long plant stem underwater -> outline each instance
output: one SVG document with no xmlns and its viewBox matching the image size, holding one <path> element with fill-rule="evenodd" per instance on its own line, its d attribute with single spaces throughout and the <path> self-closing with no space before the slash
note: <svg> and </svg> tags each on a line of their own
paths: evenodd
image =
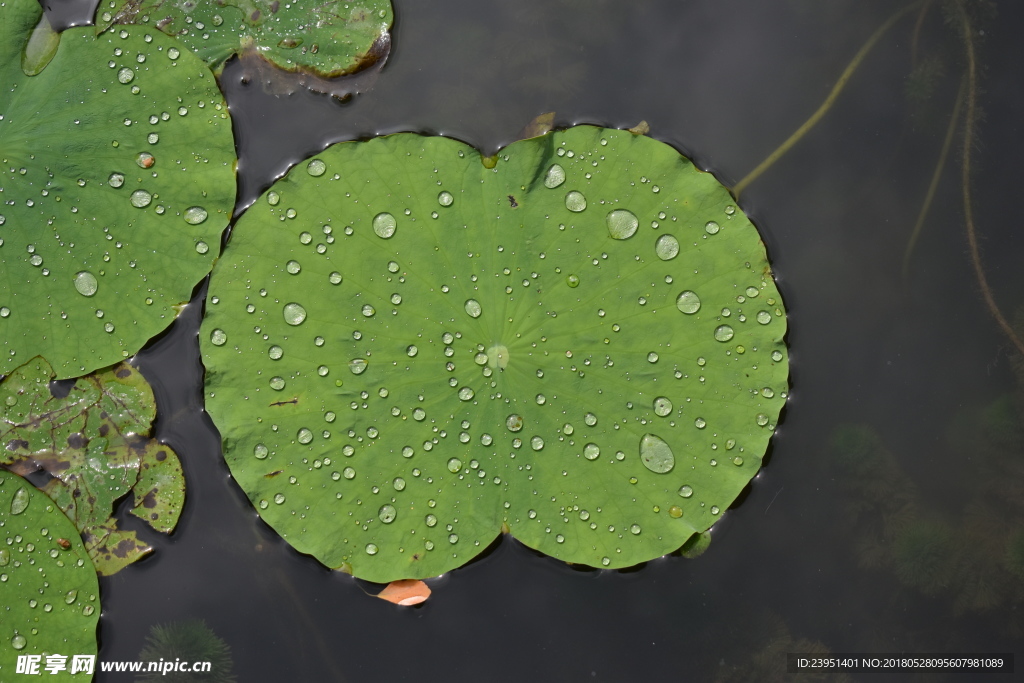
<svg viewBox="0 0 1024 683">
<path fill-rule="evenodd" d="M 962 190 L 966 229 L 971 259 L 985 303 L 993 317 L 1020 354 L 1024 356 L 1024 344 L 1017 335 L 997 305 L 985 274 L 981 261 L 973 215 L 970 177 L 971 167 L 971 152 L 974 136 L 974 129 L 977 116 L 977 69 L 972 30 L 970 19 L 962 0 L 958 0 L 956 4 L 961 19 L 967 62 L 967 90 L 964 141 L 962 153 Z"/>
<path fill-rule="evenodd" d="M 908 277 L 910 259 L 914 248 L 922 230 L 945 166 L 955 135 L 966 93 L 967 79 L 966 74 L 961 80 L 961 82 L 947 129 L 942 149 L 928 189 L 906 248 L 903 261 L 903 278 Z"/>
<path fill-rule="evenodd" d="M 900 18 L 924 4 L 927 0 L 919 0 L 899 10 L 889 17 L 869 38 L 860 49 L 846 68 L 823 103 L 800 128 L 796 131 L 752 171 L 732 188 L 733 195 L 738 199 L 740 193 L 784 155 L 817 124 L 833 105 L 840 94 L 865 57 L 883 36 Z"/>
</svg>

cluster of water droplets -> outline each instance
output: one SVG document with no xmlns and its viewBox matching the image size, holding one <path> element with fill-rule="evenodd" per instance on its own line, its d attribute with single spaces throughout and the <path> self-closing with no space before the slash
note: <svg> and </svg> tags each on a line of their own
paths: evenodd
<svg viewBox="0 0 1024 683">
<path fill-rule="evenodd" d="M 425 214 L 441 233 L 463 227 L 459 196 L 441 183 L 429 201 L 407 207 L 399 190 L 388 202 L 363 200 L 351 183 L 329 191 L 358 209 L 354 215 L 322 215 L 275 188 L 265 196 L 267 214 L 292 236 L 272 255 L 274 270 L 245 280 L 244 293 L 223 304 L 212 287 L 210 343 L 228 353 L 256 353 L 256 383 L 243 394 L 260 437 L 242 452 L 278 490 L 258 500 L 261 511 L 279 507 L 300 526 L 316 523 L 308 502 L 324 491 L 335 498 L 332 514 L 351 518 L 345 541 L 365 556 L 416 555 L 444 547 L 459 552 L 458 503 L 499 495 L 512 530 L 535 524 L 558 543 L 610 549 L 600 562 L 611 567 L 632 539 L 662 532 L 644 531 L 659 515 L 692 521 L 721 514 L 710 481 L 731 476 L 724 469 L 755 471 L 760 464 L 753 431 L 717 417 L 720 392 L 734 389 L 705 375 L 756 376 L 759 365 L 783 362 L 783 352 L 755 333 L 784 317 L 768 276 L 747 264 L 736 273 L 742 284 L 709 288 L 687 257 L 708 239 L 727 239 L 738 212 L 729 204 L 712 220 L 695 225 L 672 214 L 678 194 L 642 176 L 632 181 L 665 204 L 651 213 L 598 196 L 588 183 L 603 157 L 599 149 L 584 154 L 562 147 L 542 175 L 543 190 L 557 197 L 557 211 L 546 205 L 543 219 L 553 235 L 588 235 L 577 257 L 567 257 L 555 247 L 491 244 L 483 254 L 477 239 L 438 245 L 428 266 L 406 242 L 424 228 L 414 222 Z M 614 511 L 588 503 L 587 483 L 607 467 L 639 512 L 624 525 Z M 323 189 L 340 180 L 327 157 L 307 162 L 304 172 Z M 601 269 L 624 265 L 642 274 L 612 287 Z M 574 320 L 589 319 L 589 338 L 566 333 L 555 320 Z M 536 200 L 521 193 L 509 196 L 501 221 Z M 691 328 L 701 335 L 700 343 L 678 343 L 669 327 Z M 785 386 L 756 386 L 756 402 L 785 396 Z M 750 423 L 773 430 L 767 407 Z M 334 236 L 357 246 L 334 251 Z M 408 529 L 401 538 L 381 529 Z M 216 317 L 222 305 L 231 306 L 226 318 Z M 564 526 L 582 524 L 583 535 Z"/>
<path fill-rule="evenodd" d="M 98 596 L 94 593 L 84 594 L 76 587 L 85 584 L 90 576 L 95 577 L 94 569 L 68 539 L 60 538 L 46 526 L 41 526 L 39 520 L 52 515 L 55 522 L 63 518 L 63 514 L 40 493 L 32 494 L 18 481 L 10 475 L 0 473 L 0 499 L 7 508 L 0 517 L 0 586 L 11 584 L 18 587 L 16 601 L 10 601 L 5 606 L 8 613 L 4 623 L 6 633 L 3 637 L 13 650 L 21 651 L 54 642 L 47 629 L 74 627 L 74 621 L 97 614 Z M 26 612 L 29 618 L 21 621 Z"/>
</svg>

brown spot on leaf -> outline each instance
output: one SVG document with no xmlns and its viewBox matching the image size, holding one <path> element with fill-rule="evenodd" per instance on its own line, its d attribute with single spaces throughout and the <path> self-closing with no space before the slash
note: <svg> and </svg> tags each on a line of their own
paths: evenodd
<svg viewBox="0 0 1024 683">
<path fill-rule="evenodd" d="M 112 554 L 120 558 L 126 558 L 132 551 L 135 547 L 135 544 L 129 539 L 122 539 L 112 550 Z"/>
<path fill-rule="evenodd" d="M 68 436 L 67 441 L 68 446 L 73 449 L 81 449 L 85 447 L 88 441 L 79 431 Z"/>
<path fill-rule="evenodd" d="M 259 20 L 261 14 L 260 10 L 256 10 L 252 12 L 251 17 L 250 16 L 251 21 L 255 22 Z"/>
<path fill-rule="evenodd" d="M 142 503 L 145 508 L 155 508 L 158 503 L 156 495 L 159 492 L 155 489 L 148 492 L 143 499 Z"/>
<path fill-rule="evenodd" d="M 29 447 L 29 443 L 27 441 L 19 439 L 13 439 L 6 444 L 7 450 L 13 452 L 19 450 L 27 449 Z"/>
<path fill-rule="evenodd" d="M 270 11 L 275 14 L 278 10 L 280 5 L 279 0 L 274 0 L 270 5 Z"/>
<path fill-rule="evenodd" d="M 156 460 L 161 462 L 165 460 L 167 456 L 167 455 L 166 451 L 162 450 L 161 450 L 157 452 L 155 456 Z"/>
<path fill-rule="evenodd" d="M 118 369 L 115 374 L 119 378 L 125 378 L 129 377 L 133 374 L 130 369 L 122 366 L 122 367 Z"/>
<path fill-rule="evenodd" d="M 101 424 L 98 431 L 101 437 L 106 437 L 109 432 L 109 424 Z"/>
</svg>

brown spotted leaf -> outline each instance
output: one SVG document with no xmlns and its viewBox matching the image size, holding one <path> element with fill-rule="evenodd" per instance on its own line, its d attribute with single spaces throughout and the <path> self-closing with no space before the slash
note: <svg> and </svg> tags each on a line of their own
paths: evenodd
<svg viewBox="0 0 1024 683">
<path fill-rule="evenodd" d="M 55 372 L 43 358 L 37 357 L 12 372 L 0 385 L 0 466 L 22 475 L 43 472 L 51 478 L 42 489 L 69 517 L 81 533 L 99 573 L 112 574 L 152 550 L 132 532 L 119 530 L 112 515 L 116 502 L 131 492 L 135 498 L 132 513 L 147 521 L 154 529 L 167 533 L 175 527 L 184 499 L 184 481 L 179 460 L 172 449 L 148 436 L 156 409 L 151 390 L 139 371 L 125 362 L 79 379 L 66 394 L 49 388 Z"/>
</svg>

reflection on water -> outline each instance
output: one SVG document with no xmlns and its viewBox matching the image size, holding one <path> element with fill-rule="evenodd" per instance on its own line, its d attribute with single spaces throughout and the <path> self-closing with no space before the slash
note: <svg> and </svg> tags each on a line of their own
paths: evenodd
<svg viewBox="0 0 1024 683">
<path fill-rule="evenodd" d="M 218 436 L 202 409 L 196 333 L 204 288 L 167 334 L 138 356 L 163 411 L 156 432 L 182 454 L 190 495 L 179 530 L 168 540 L 139 534 L 161 549 L 153 558 L 104 581 L 103 659 L 135 659 L 150 624 L 200 617 L 230 645 L 239 680 L 509 680 L 641 680 L 688 674 L 696 680 L 772 680 L 785 665 L 784 651 L 1010 652 L 1019 641 L 1024 559 L 1024 474 L 1020 469 L 1022 395 L 1011 349 L 985 309 L 966 253 L 956 140 L 904 278 L 903 255 L 942 149 L 964 66 L 962 41 L 935 4 L 919 25 L 913 11 L 878 41 L 822 121 L 742 195 L 741 205 L 760 226 L 790 308 L 793 393 L 767 466 L 742 502 L 715 527 L 711 547 L 698 559 L 667 557 L 633 572 L 579 572 L 504 539 L 484 558 L 441 579 L 424 607 L 407 611 L 367 598 L 355 583 L 294 552 L 262 524 L 221 461 Z M 539 113 L 556 111 L 555 125 L 590 122 L 626 128 L 647 119 L 653 136 L 671 143 L 730 185 L 746 175 L 815 111 L 858 49 L 895 9 L 883 0 L 679 2 L 675 0 L 523 0 L 512 4 L 451 0 L 428 3 L 397 0 L 393 51 L 372 88 L 345 101 L 302 91 L 277 96 L 243 80 L 237 61 L 223 75 L 240 146 L 240 206 L 246 206 L 291 164 L 335 141 L 405 130 L 445 133 L 494 153 Z M 984 118 L 976 132 L 973 188 L 984 263 L 995 298 L 1007 312 L 1023 305 L 1022 240 L 1011 202 L 1019 191 L 1024 50 L 1014 30 L 1023 10 L 1006 2 L 992 4 L 999 16 L 976 15 Z M 973 680 L 951 672 L 942 680 Z"/>
</svg>

